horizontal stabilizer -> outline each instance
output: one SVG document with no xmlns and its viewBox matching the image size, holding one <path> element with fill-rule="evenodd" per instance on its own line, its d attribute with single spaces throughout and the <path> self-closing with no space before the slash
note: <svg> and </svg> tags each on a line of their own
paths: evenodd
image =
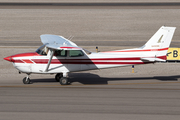
<svg viewBox="0 0 180 120">
<path fill-rule="evenodd" d="M 158 58 L 140 58 L 141 60 L 145 62 L 145 61 L 150 62 L 165 62 L 166 60 Z"/>
</svg>

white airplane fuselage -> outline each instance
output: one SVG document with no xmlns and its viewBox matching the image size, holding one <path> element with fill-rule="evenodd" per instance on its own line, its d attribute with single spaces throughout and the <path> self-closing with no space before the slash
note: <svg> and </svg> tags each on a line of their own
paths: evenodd
<svg viewBox="0 0 180 120">
<path fill-rule="evenodd" d="M 150 61 L 145 61 L 140 58 L 146 57 L 149 58 L 153 58 L 156 56 L 150 56 L 155 52 L 159 51 L 160 52 L 167 51 L 168 47 L 164 49 L 157 49 L 151 50 L 153 49 L 145 50 L 132 50 L 134 49 L 128 50 L 114 51 L 106 52 L 102 52 L 96 53 L 86 54 L 84 50 L 81 51 L 85 54 L 83 56 L 73 57 L 68 56 L 70 50 L 67 50 L 67 56 L 65 57 L 53 56 L 52 60 L 49 67 L 48 71 L 45 71 L 49 58 L 49 54 L 47 55 L 41 55 L 35 52 L 33 53 L 24 53 L 11 56 L 10 56 L 14 66 L 17 69 L 21 72 L 26 73 L 38 73 L 43 74 L 41 73 L 47 74 L 68 72 L 72 72 L 90 70 L 99 69 L 110 68 L 114 67 L 127 66 L 139 64 L 143 64 L 154 63 Z M 166 60 L 166 56 L 158 56 L 155 58 L 160 58 Z"/>
</svg>

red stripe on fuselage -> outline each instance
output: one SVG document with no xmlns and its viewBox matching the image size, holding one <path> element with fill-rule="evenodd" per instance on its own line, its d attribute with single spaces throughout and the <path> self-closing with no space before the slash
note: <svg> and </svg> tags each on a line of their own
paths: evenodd
<svg viewBox="0 0 180 120">
<path fill-rule="evenodd" d="M 24 63 L 29 63 L 33 64 L 33 62 L 31 60 L 27 59 L 22 59 L 22 61 L 26 62 Z"/>
<path fill-rule="evenodd" d="M 127 60 L 140 60 L 140 57 L 136 57 L 134 58 L 100 58 L 86 59 L 52 59 L 51 63 L 54 64 L 64 62 L 68 62 L 66 61 L 70 62 L 74 62 L 77 61 L 83 63 L 85 63 L 82 61 L 85 61 L 90 62 L 99 60 L 98 61 L 98 62 L 103 61 L 103 62 L 106 61 L 110 61 L 114 60 L 112 61 Z M 33 62 L 30 61 L 30 60 L 25 63 L 33 63 L 34 62 L 38 64 L 47 64 L 49 60 L 50 59 L 32 59 Z M 18 63 L 22 63 L 22 61 L 18 59 L 14 59 L 16 60 L 13 60 L 13 62 Z M 26 59 L 22 59 L 23 61 Z"/>
<path fill-rule="evenodd" d="M 108 53 L 111 52 L 109 53 L 118 52 L 141 52 L 154 51 L 161 51 L 168 50 L 168 48 L 163 48 L 161 49 L 149 49 L 135 50 L 124 50 L 116 51 L 112 51 L 102 52 L 104 53 Z"/>
<path fill-rule="evenodd" d="M 138 62 L 118 62 L 120 61 L 114 62 L 110 62 L 106 61 L 108 62 L 101 61 L 97 62 L 99 61 L 92 61 L 90 60 L 83 62 L 81 60 L 79 61 L 65 60 L 61 60 L 55 59 L 51 61 L 51 64 L 143 64 L 145 63 L 140 61 Z M 48 62 L 48 60 L 42 60 L 44 61 L 38 60 L 32 60 L 37 64 L 47 64 Z"/>
<path fill-rule="evenodd" d="M 135 57 L 133 58 L 100 58 L 86 59 L 69 59 L 72 60 L 140 60 L 140 57 Z"/>
<path fill-rule="evenodd" d="M 42 56 L 38 54 L 39 53 L 33 52 L 31 53 L 23 53 L 10 56 L 13 58 L 18 57 L 22 57 L 35 56 Z"/>
<path fill-rule="evenodd" d="M 165 60 L 167 60 L 167 56 L 157 56 L 157 58 Z"/>
<path fill-rule="evenodd" d="M 80 49 L 82 48 L 74 47 L 61 47 L 59 48 L 66 49 Z"/>
<path fill-rule="evenodd" d="M 141 61 L 137 61 L 138 60 L 141 60 L 140 57 L 137 57 L 133 58 L 101 58 L 85 59 L 52 59 L 51 64 L 143 64 L 145 63 Z M 50 59 L 32 59 L 32 62 L 31 60 L 23 59 L 22 60 L 24 61 L 18 60 L 13 60 L 13 62 L 18 63 L 22 63 L 27 62 L 25 63 L 30 63 L 32 64 L 33 62 L 37 64 L 47 64 L 49 60 Z M 159 58 L 165 60 L 166 60 L 166 56 L 159 56 L 156 58 Z M 137 60 L 135 61 L 132 60 Z"/>
<path fill-rule="evenodd" d="M 112 61 L 115 62 L 113 61 L 119 62 L 121 60 L 128 60 L 126 61 L 131 60 L 140 60 L 140 58 L 138 57 L 134 58 L 101 58 L 87 59 L 52 59 L 51 64 L 71 64 L 76 63 L 81 64 L 81 63 L 83 64 L 90 63 L 94 64 L 92 63 L 99 62 L 97 63 L 102 62 L 108 62 L 108 63 Z M 31 60 L 38 64 L 47 64 L 49 60 L 50 59 L 33 59 Z"/>
<path fill-rule="evenodd" d="M 22 60 L 18 59 L 14 60 L 13 58 L 12 62 L 17 63 L 24 63 Z"/>
<path fill-rule="evenodd" d="M 140 58 L 127 58 L 129 59 L 123 58 L 106 58 L 100 59 L 100 58 L 98 59 L 52 59 L 51 64 L 144 64 L 144 62 L 140 61 L 132 61 L 133 60 L 140 60 Z M 47 59 L 33 59 L 33 61 L 37 64 L 47 64 L 49 60 Z M 126 60 L 128 61 L 126 62 L 122 61 L 122 62 L 119 60 Z M 131 61 L 130 61 L 127 60 L 131 60 Z"/>
</svg>

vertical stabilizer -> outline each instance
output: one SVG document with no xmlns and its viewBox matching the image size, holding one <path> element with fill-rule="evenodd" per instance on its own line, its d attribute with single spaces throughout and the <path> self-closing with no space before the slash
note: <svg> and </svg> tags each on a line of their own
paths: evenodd
<svg viewBox="0 0 180 120">
<path fill-rule="evenodd" d="M 158 49 L 165 48 L 169 48 L 173 35 L 175 31 L 176 27 L 168 27 L 162 26 L 149 40 L 143 47 L 143 49 Z"/>
<path fill-rule="evenodd" d="M 148 49 L 152 51 L 152 52 L 148 54 L 151 54 L 153 57 L 154 55 L 154 60 L 157 61 L 166 61 L 167 57 L 166 56 L 168 49 L 172 40 L 172 38 L 174 34 L 176 27 L 168 27 L 162 26 L 150 39 L 150 40 L 141 48 L 145 50 Z"/>
</svg>

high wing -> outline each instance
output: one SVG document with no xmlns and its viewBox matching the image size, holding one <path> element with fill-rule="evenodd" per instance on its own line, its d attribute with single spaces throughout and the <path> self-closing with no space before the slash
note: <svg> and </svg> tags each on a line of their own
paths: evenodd
<svg viewBox="0 0 180 120">
<path fill-rule="evenodd" d="M 51 35 L 45 34 L 46 35 L 41 35 L 40 38 L 41 38 L 41 42 L 44 44 L 46 44 L 46 47 L 53 49 L 60 50 L 72 50 L 83 49 L 79 47 L 74 43 L 70 41 L 62 36 L 55 35 Z"/>
</svg>

